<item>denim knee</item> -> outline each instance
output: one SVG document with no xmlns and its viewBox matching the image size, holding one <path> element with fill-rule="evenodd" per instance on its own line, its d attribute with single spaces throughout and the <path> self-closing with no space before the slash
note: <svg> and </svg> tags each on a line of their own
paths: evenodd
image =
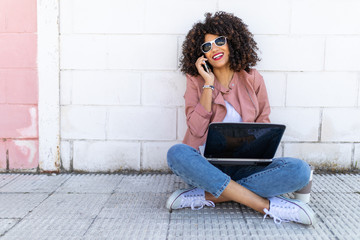
<svg viewBox="0 0 360 240">
<path fill-rule="evenodd" d="M 171 168 L 171 165 L 172 167 L 174 161 L 176 161 L 175 159 L 175 155 L 178 150 L 176 149 L 178 148 L 177 145 L 179 144 L 177 144 L 173 146 L 168 150 L 167 155 L 167 162 L 169 167 Z"/>
<path fill-rule="evenodd" d="M 192 150 L 191 147 L 187 145 L 183 144 L 176 144 L 169 149 L 167 153 L 167 162 L 170 169 L 174 170 L 174 167 L 177 168 L 176 166 L 181 165 L 188 164 L 187 162 L 188 158 L 184 158 L 183 156 L 186 151 Z M 196 151 L 194 148 L 193 150 Z"/>
<path fill-rule="evenodd" d="M 173 172 L 189 185 L 203 189 L 208 192 L 212 193 L 215 197 L 219 197 L 230 181 L 230 177 L 225 174 L 220 170 L 207 161 L 196 149 L 187 145 L 183 144 L 176 144 L 169 149 L 167 156 L 168 165 Z"/>
<path fill-rule="evenodd" d="M 292 176 L 294 182 L 296 182 L 298 187 L 297 191 L 307 185 L 310 179 L 310 175 L 311 171 L 309 164 L 304 161 L 300 159 L 294 158 L 286 158 L 286 163 L 288 170 L 294 173 Z"/>
</svg>

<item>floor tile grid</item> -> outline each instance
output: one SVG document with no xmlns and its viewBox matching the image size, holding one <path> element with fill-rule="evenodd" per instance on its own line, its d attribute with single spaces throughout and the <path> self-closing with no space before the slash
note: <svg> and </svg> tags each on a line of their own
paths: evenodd
<svg viewBox="0 0 360 240">
<path fill-rule="evenodd" d="M 84 239 L 93 239 L 99 237 L 105 239 L 118 239 L 114 236 L 121 236 L 121 239 L 133 239 L 133 235 L 138 239 L 166 239 L 167 230 L 169 225 L 169 213 L 164 204 L 169 193 L 174 190 L 173 185 L 176 181 L 173 175 L 165 174 L 146 174 L 144 175 L 132 175 L 124 176 L 122 183 L 121 188 L 116 189 L 115 194 L 112 195 L 86 234 Z"/>
<path fill-rule="evenodd" d="M 1 173 L 0 178 L 0 189 L 4 186 L 10 183 L 20 176 L 19 174 L 7 174 Z"/>
<path fill-rule="evenodd" d="M 278 226 L 273 223 L 272 219 L 268 219 L 263 222 L 261 215 L 248 208 L 235 203 L 218 204 L 216 208 L 209 208 L 199 211 L 183 210 L 169 214 L 163 205 L 171 192 L 185 185 L 173 176 L 139 176 L 137 182 L 137 176 L 123 175 L 126 179 L 135 181 L 120 182 L 114 192 L 105 203 L 100 202 L 94 206 L 103 204 L 103 208 L 99 210 L 95 220 L 89 223 L 87 219 L 80 219 L 78 225 L 60 221 L 56 224 L 50 222 L 47 227 L 54 239 L 62 239 L 54 236 L 52 232 L 68 239 L 79 239 L 81 234 L 77 235 L 76 229 L 88 229 L 84 239 L 118 239 L 119 235 L 123 239 L 133 239 L 134 235 L 138 239 L 190 239 L 220 239 L 245 239 L 286 239 L 356 239 L 360 238 L 356 212 L 359 212 L 358 205 L 354 204 L 359 201 L 358 195 L 353 189 L 357 181 L 352 178 L 348 183 L 344 184 L 346 176 L 314 176 L 314 180 L 318 179 L 317 183 L 314 183 L 315 188 L 310 205 L 319 215 L 320 223 L 314 228 L 310 228 L 297 224 L 289 223 Z M 21 239 L 7 234 L 5 239 Z M 57 225 L 63 226 L 63 233 L 58 232 Z M 143 226 L 143 231 L 138 230 L 139 225 Z M 24 221 L 23 226 L 30 223 Z M 65 190 L 59 195 L 65 195 Z M 122 183 L 126 183 L 126 186 L 122 187 Z M 92 197 L 91 193 L 86 197 Z M 94 191 L 99 192 L 95 187 Z M 340 218 L 342 222 L 338 224 Z"/>
<path fill-rule="evenodd" d="M 28 216 L 47 199 L 57 190 L 55 189 L 54 189 L 50 192 L 46 193 L 42 193 L 43 191 L 41 193 L 33 194 L 29 194 L 29 190 L 25 189 L 23 193 L 19 192 L 16 186 L 17 185 L 16 181 L 21 181 L 21 178 L 30 178 L 33 182 L 36 177 L 43 178 L 44 176 L 48 176 L 49 175 L 27 174 L 17 174 L 19 175 L 15 178 L 5 186 L 3 187 L 7 187 L 10 185 L 15 185 L 15 191 L 13 193 L 12 191 L 13 189 L 11 188 L 8 190 L 1 188 L 0 196 L 4 196 L 4 194 L 10 196 L 15 196 L 17 199 L 17 201 L 13 200 L 12 202 L 10 199 L 10 203 L 19 202 L 18 196 L 19 197 L 20 197 L 24 196 L 27 201 L 32 196 L 40 198 L 36 203 L 37 204 L 30 205 L 32 209 L 27 209 L 26 213 L 22 216 L 18 218 L 16 224 L 12 225 L 2 233 L 1 232 L 0 237 L 3 237 L 6 233 L 6 237 L 8 236 L 12 239 L 13 237 L 11 237 L 11 232 L 17 232 L 13 230 L 13 229 L 19 226 L 24 220 Z M 58 188 L 68 180 L 67 176 L 62 183 L 58 186 L 56 187 Z M 29 206 L 29 204 L 22 204 L 22 206 Z M 16 212 L 19 208 L 16 208 L 15 211 Z M 26 234 L 24 240 L 27 236 L 27 232 Z M 25 201 L 19 201 L 22 203 Z M 35 190 L 31 188 L 30 186 L 30 189 Z M 14 237 L 18 239 L 20 238 Z M 14 214 L 13 211 L 12 214 Z"/>
<path fill-rule="evenodd" d="M 90 193 L 90 194 L 97 193 L 111 193 L 115 191 L 124 177 L 124 175 L 118 174 L 98 174 L 94 173 L 92 174 L 72 174 L 70 179 L 67 182 L 57 189 L 56 193 L 79 193 L 83 194 Z"/>
<path fill-rule="evenodd" d="M 116 174 L 117 177 L 120 177 L 119 181 L 116 184 L 110 193 L 110 194 L 107 199 L 101 207 L 96 215 L 92 220 L 90 224 L 88 226 L 86 230 L 82 235 L 82 238 L 86 238 L 85 237 L 92 228 L 94 228 L 94 224 L 98 219 L 100 214 L 103 210 L 109 201 L 111 201 L 112 196 L 115 194 L 116 190 L 122 182 L 124 180 L 124 176 Z M 100 237 L 98 231 L 96 234 L 97 237 Z"/>
<path fill-rule="evenodd" d="M 64 236 L 77 239 L 85 234 L 96 218 L 101 209 L 96 212 L 96 206 L 104 206 L 104 199 L 97 201 L 98 195 L 104 197 L 103 193 L 98 194 L 97 188 L 87 189 L 88 192 L 77 193 L 78 191 L 64 193 L 64 191 L 69 190 L 65 186 L 71 179 L 76 178 L 76 181 L 87 176 L 91 179 L 97 178 L 98 174 L 82 175 L 74 174 L 76 175 L 70 175 L 67 182 L 64 183 L 52 192 L 52 198 L 45 203 L 44 204 L 43 209 L 34 210 L 31 215 L 26 216 L 25 221 L 19 224 L 19 229 L 24 231 L 15 231 L 6 235 L 6 237 L 20 239 L 26 239 L 29 234 L 29 228 L 31 228 L 34 221 L 39 221 L 38 227 L 46 223 L 46 227 L 35 228 L 38 235 L 34 234 L 34 239 L 41 239 L 41 236 L 48 236 L 43 239 L 47 239 L 51 236 L 52 239 L 63 239 Z M 96 202 L 87 207 L 85 201 L 81 202 L 81 196 L 85 200 L 89 197 Z M 119 180 L 110 193 L 114 193 L 115 188 L 120 184 Z M 100 175 L 100 176 L 112 177 L 115 175 Z M 75 198 L 75 201 L 66 201 L 70 198 Z M 110 195 L 106 196 L 106 200 L 110 199 Z M 48 209 L 53 209 L 49 214 L 47 211 Z M 72 225 L 73 220 L 78 221 Z M 96 182 L 100 183 L 103 181 L 98 181 Z M 65 208 L 65 212 L 61 210 Z M 66 210 L 70 208 L 70 212 Z M 61 233 L 56 232 L 61 230 Z"/>
<path fill-rule="evenodd" d="M 262 227 L 261 223 L 258 220 L 257 213 L 250 209 L 243 207 L 243 208 L 247 209 L 243 214 L 245 221 L 247 218 L 246 226 L 249 230 L 250 234 L 249 235 L 255 236 L 261 233 L 261 236 L 266 236 L 265 232 L 272 232 L 266 229 L 264 232 L 259 231 L 259 226 Z M 303 237 L 308 236 L 305 238 L 310 239 L 320 237 L 326 239 L 331 231 L 330 227 L 335 227 L 323 222 L 319 224 L 321 228 L 317 227 L 316 229 L 311 229 L 311 231 L 303 231 L 297 236 L 293 234 L 286 234 L 294 238 L 299 237 L 300 239 L 304 239 Z M 343 236 L 351 237 L 358 236 L 356 232 L 336 231 L 331 235 L 335 238 Z M 181 236 L 186 237 L 190 237 L 184 228 L 184 223 L 181 224 L 182 227 L 179 232 L 170 234 L 171 237 L 179 238 Z M 349 192 L 349 188 L 341 188 L 344 186 L 339 186 L 335 183 L 336 192 Z M 323 183 L 328 183 L 328 176 L 323 176 Z M 324 189 L 318 181 L 318 185 L 322 188 L 320 192 L 324 192 Z M 255 219 L 255 223 L 252 227 L 251 224 L 252 220 L 250 219 Z M 299 226 L 299 224 L 289 223 L 295 226 Z M 339 226 L 340 231 L 345 226 Z M 334 187 L 334 184 L 326 187 Z M 314 204 L 310 204 L 314 209 Z M 269 229 L 274 229 L 272 225 Z M 188 225 L 186 228 L 191 229 Z M 360 202 L 355 200 L 356 203 Z M 356 225 L 355 225 L 351 227 L 356 227 Z M 255 229 L 255 232 L 251 231 Z M 303 234 L 307 232 L 309 234 Z M 194 237 L 196 236 L 192 236 L 190 233 L 190 236 Z M 311 195 L 316 194 L 315 192 Z M 274 232 L 272 234 L 274 237 Z M 357 218 L 352 218 L 355 219 Z M 354 228 L 357 229 L 359 228 Z M 267 236 L 270 237 L 272 236 Z"/>
<path fill-rule="evenodd" d="M 324 184 L 332 187 L 329 189 L 322 189 L 322 193 L 318 202 L 316 211 L 323 224 L 326 226 L 328 231 L 333 235 L 342 239 L 360 239 L 360 224 L 358 214 L 360 211 L 360 174 L 325 174 L 326 180 Z M 315 202 L 318 194 L 315 193 Z"/>
<path fill-rule="evenodd" d="M 355 192 L 359 194 L 360 194 L 360 174 L 337 174 L 337 177 L 346 184 Z"/>
<path fill-rule="evenodd" d="M 20 174 L 19 176 L 5 186 L 1 187 L 0 190 L 1 193 L 51 193 L 64 183 L 71 176 L 66 174 L 58 175 L 32 174 Z"/>
<path fill-rule="evenodd" d="M 29 174 L 1 174 L 2 179 L 11 177 L 11 181 L 9 181 L 5 184 L 0 187 L 0 202 L 2 202 L 1 207 L 1 218 L 7 217 L 16 221 L 15 224 L 10 224 L 0 233 L 0 237 L 4 235 L 10 231 L 23 221 L 23 219 L 27 216 L 51 195 L 55 190 L 52 190 L 52 192 L 47 192 L 43 190 L 38 192 L 34 188 L 28 187 L 36 182 L 36 178 L 41 179 L 45 177 L 52 177 L 47 175 Z M 33 194 L 32 190 L 35 190 L 36 194 Z M 18 187 L 22 187 L 22 191 Z M 65 178 L 63 182 L 67 181 Z"/>
</svg>

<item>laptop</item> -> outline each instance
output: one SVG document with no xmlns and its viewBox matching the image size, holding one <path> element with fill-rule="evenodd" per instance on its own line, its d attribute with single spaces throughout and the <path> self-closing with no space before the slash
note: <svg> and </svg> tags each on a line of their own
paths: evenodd
<svg viewBox="0 0 360 240">
<path fill-rule="evenodd" d="M 285 130 L 285 125 L 266 123 L 210 123 L 203 156 L 212 164 L 253 165 L 266 165 L 271 163 L 273 159 Z"/>
</svg>

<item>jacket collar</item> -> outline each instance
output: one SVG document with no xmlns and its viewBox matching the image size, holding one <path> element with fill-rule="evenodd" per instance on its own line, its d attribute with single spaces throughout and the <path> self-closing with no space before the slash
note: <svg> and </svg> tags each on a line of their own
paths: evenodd
<svg viewBox="0 0 360 240">
<path fill-rule="evenodd" d="M 228 87 L 229 87 L 228 89 L 221 85 L 219 81 L 218 81 L 215 76 L 215 78 L 214 85 L 215 89 L 219 90 L 220 92 L 224 94 L 228 92 L 235 87 L 235 84 L 238 78 L 238 76 L 237 72 L 234 72 L 233 76 L 230 82 Z"/>
<path fill-rule="evenodd" d="M 223 94 L 225 94 L 232 90 L 232 89 L 236 87 L 236 84 L 238 80 L 238 76 L 237 72 L 234 72 L 233 78 L 231 80 L 229 84 L 229 88 L 227 89 L 223 86 L 221 85 L 219 81 L 215 78 L 214 84 L 214 88 L 216 89 L 215 95 L 216 94 L 214 101 L 214 103 L 222 105 L 226 108 L 225 100 L 224 99 Z"/>
</svg>

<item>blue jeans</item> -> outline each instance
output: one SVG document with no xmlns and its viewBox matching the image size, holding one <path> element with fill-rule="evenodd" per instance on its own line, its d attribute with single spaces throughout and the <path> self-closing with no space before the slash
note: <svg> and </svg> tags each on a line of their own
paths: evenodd
<svg viewBox="0 0 360 240">
<path fill-rule="evenodd" d="M 216 197 L 220 196 L 229 183 L 231 179 L 260 196 L 267 198 L 280 195 L 286 193 L 293 192 L 302 188 L 308 184 L 310 176 L 310 168 L 308 164 L 302 160 L 293 158 L 277 158 L 273 159 L 272 163 L 266 166 L 252 166 L 214 165 L 208 162 L 196 149 L 184 144 L 178 144 L 171 147 L 168 152 L 167 157 L 168 164 L 172 171 L 181 178 L 188 184 L 202 189 Z"/>
</svg>

